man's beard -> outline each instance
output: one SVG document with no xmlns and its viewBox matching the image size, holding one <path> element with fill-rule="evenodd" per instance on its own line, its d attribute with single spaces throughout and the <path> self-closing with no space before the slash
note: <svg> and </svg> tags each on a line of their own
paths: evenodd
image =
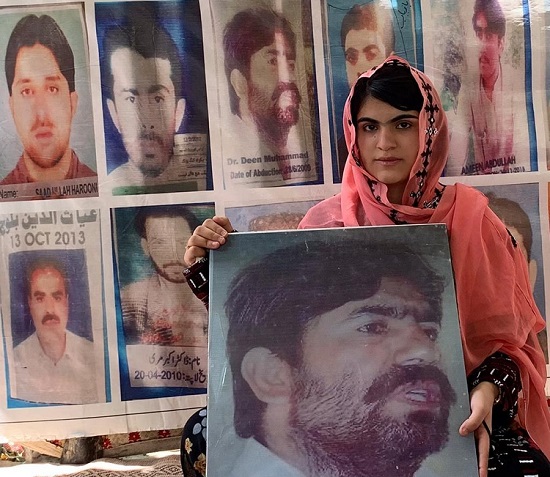
<svg viewBox="0 0 550 477">
<path fill-rule="evenodd" d="M 344 375 L 337 383 L 325 383 L 311 376 L 310 372 L 302 368 L 296 372 L 294 396 L 289 424 L 294 442 L 305 456 L 309 465 L 309 475 L 318 475 L 324 470 L 334 469 L 333 475 L 354 477 L 388 475 L 400 476 L 413 475 L 427 456 L 442 449 L 448 441 L 448 420 L 450 408 L 457 398 L 447 378 L 438 367 L 429 366 L 395 366 L 387 373 L 375 379 L 369 388 L 361 394 L 355 374 Z M 392 393 L 402 386 L 413 385 L 419 382 L 428 382 L 439 389 L 439 409 L 412 411 L 401 421 L 387 415 L 383 410 Z"/>
<path fill-rule="evenodd" d="M 129 138 L 123 142 L 128 154 L 136 158 L 134 162 L 145 177 L 155 178 L 164 172 L 173 152 L 173 144 L 167 144 L 163 136 L 154 131 L 142 131 L 138 137 Z"/>
<path fill-rule="evenodd" d="M 285 144 L 287 131 L 298 122 L 299 116 L 299 106 L 301 102 L 301 96 L 295 83 L 279 83 L 271 95 L 266 94 L 251 82 L 249 82 L 249 108 L 253 118 L 260 132 L 267 135 L 275 137 L 283 132 L 285 135 Z"/>
<path fill-rule="evenodd" d="M 185 265 L 181 262 L 172 262 L 159 266 L 154 260 L 153 262 L 154 267 L 158 275 L 159 275 L 166 280 L 172 283 L 184 283 L 186 280 L 184 276 L 183 271 L 185 269 Z M 172 267 L 172 266 L 177 267 L 181 267 L 181 274 L 170 274 L 166 272 L 165 268 Z"/>
</svg>

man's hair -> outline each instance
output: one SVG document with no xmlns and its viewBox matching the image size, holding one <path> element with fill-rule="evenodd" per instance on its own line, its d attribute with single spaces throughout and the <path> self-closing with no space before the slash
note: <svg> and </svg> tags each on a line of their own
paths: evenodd
<svg viewBox="0 0 550 477">
<path fill-rule="evenodd" d="M 157 58 L 168 60 L 171 68 L 171 73 L 170 77 L 174 86 L 176 100 L 182 99 L 183 95 L 182 78 L 183 74 L 182 62 L 176 44 L 168 32 L 160 25 L 156 12 L 144 7 L 133 12 L 107 31 L 103 43 L 104 47 L 102 71 L 102 83 L 107 86 L 107 96 L 113 100 L 113 93 L 114 79 L 111 67 L 111 57 L 117 50 L 126 48 L 137 53 L 146 59 Z"/>
<path fill-rule="evenodd" d="M 7 45 L 5 59 L 5 71 L 9 94 L 11 97 L 17 58 L 20 49 L 24 47 L 32 47 L 38 44 L 43 46 L 49 49 L 53 55 L 61 72 L 67 81 L 70 93 L 75 91 L 75 79 L 74 56 L 66 37 L 61 29 L 54 19 L 47 15 L 36 16 L 33 13 L 22 18 L 16 25 L 11 34 Z"/>
<path fill-rule="evenodd" d="M 522 237 L 524 246 L 526 247 L 528 261 L 531 261 L 531 255 L 533 239 L 533 232 L 529 217 L 517 202 L 506 198 L 498 197 L 493 193 L 488 193 L 487 197 L 489 200 L 489 206 L 494 213 L 504 222 L 506 226 L 515 228 Z"/>
<path fill-rule="evenodd" d="M 232 71 L 236 69 L 241 72 L 246 79 L 250 79 L 250 64 L 251 56 L 261 49 L 272 44 L 276 33 L 281 32 L 295 56 L 296 46 L 296 37 L 288 20 L 278 13 L 270 9 L 264 8 L 250 8 L 237 13 L 225 27 L 223 40 L 224 54 L 224 65 L 229 87 L 230 105 L 232 113 L 240 116 L 239 99 L 231 84 L 230 77 Z"/>
<path fill-rule="evenodd" d="M 367 3 L 354 5 L 346 14 L 343 19 L 340 32 L 341 46 L 345 51 L 345 43 L 348 33 L 352 30 L 362 30 L 366 29 L 380 33 L 383 42 L 386 50 L 386 55 L 388 55 L 394 50 L 395 38 L 390 8 L 385 8 L 376 0 Z"/>
<path fill-rule="evenodd" d="M 161 205 L 159 206 L 155 206 L 141 207 L 137 213 L 134 220 L 134 225 L 137 232 L 141 238 L 147 239 L 146 232 L 146 222 L 148 218 L 168 217 L 173 218 L 182 217 L 188 224 L 191 231 L 192 231 L 201 224 L 193 212 L 188 208 L 184 206 L 174 205 Z"/>
<path fill-rule="evenodd" d="M 400 277 L 412 283 L 426 299 L 433 311 L 434 321 L 440 322 L 442 313 L 441 297 L 444 287 L 444 281 L 419 255 L 403 245 L 371 244 L 355 240 L 346 241 L 344 245 L 308 240 L 303 243 L 277 250 L 241 270 L 229 286 L 229 295 L 225 305 L 225 311 L 229 324 L 227 339 L 227 353 L 233 376 L 234 412 L 234 424 L 237 434 L 245 439 L 252 436 L 263 442 L 262 417 L 266 404 L 258 400 L 241 373 L 241 363 L 248 351 L 257 347 L 264 347 L 294 367 L 300 366 L 302 358 L 302 338 L 310 322 L 320 315 L 335 309 L 349 302 L 369 298 L 378 291 L 383 277 Z"/>
<path fill-rule="evenodd" d="M 387 63 L 382 66 L 370 77 L 362 77 L 355 84 L 353 96 L 350 103 L 350 108 L 353 122 L 356 126 L 357 114 L 368 97 L 371 96 L 390 105 L 395 108 L 404 111 L 414 110 L 419 112 L 422 108 L 424 100 L 419 87 L 411 72 L 409 67 L 400 63 Z"/>
<path fill-rule="evenodd" d="M 26 269 L 27 293 L 30 297 L 32 286 L 32 277 L 34 273 L 38 270 L 54 269 L 61 275 L 64 284 L 65 294 L 68 294 L 68 284 L 66 272 L 65 267 L 60 261 L 50 258 L 39 258 L 28 263 Z"/>
<path fill-rule="evenodd" d="M 503 38 L 506 31 L 506 18 L 502 8 L 498 0 L 476 0 L 474 7 L 474 12 L 472 20 L 474 31 L 476 30 L 476 23 L 477 17 L 481 12 L 485 15 L 487 22 L 487 27 L 488 31 L 497 34 L 499 38 Z"/>
</svg>

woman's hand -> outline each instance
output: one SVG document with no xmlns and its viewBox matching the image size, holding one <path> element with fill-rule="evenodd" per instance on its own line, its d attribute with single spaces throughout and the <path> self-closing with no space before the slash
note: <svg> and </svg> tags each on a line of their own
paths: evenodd
<svg viewBox="0 0 550 477">
<path fill-rule="evenodd" d="M 207 249 L 217 249 L 226 242 L 227 235 L 234 230 L 228 218 L 220 216 L 215 216 L 211 219 L 206 219 L 203 224 L 196 228 L 188 241 L 184 258 L 185 263 L 189 266 L 193 265 L 197 259 L 205 256 Z"/>
<path fill-rule="evenodd" d="M 471 413 L 470 417 L 463 422 L 459 429 L 459 434 L 465 436 L 473 432 L 476 440 L 478 456 L 479 477 L 488 477 L 488 463 L 490 444 L 490 436 L 483 424 L 484 420 L 488 428 L 492 433 L 492 411 L 495 400 L 499 393 L 498 387 L 494 383 L 484 381 L 478 384 L 470 393 L 470 401 Z"/>
</svg>

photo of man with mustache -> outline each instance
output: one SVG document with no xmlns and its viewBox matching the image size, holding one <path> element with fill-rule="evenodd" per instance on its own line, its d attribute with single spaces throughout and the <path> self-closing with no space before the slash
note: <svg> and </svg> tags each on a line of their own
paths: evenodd
<svg viewBox="0 0 550 477">
<path fill-rule="evenodd" d="M 96 382 L 94 346 L 93 342 L 67 329 L 70 317 L 68 286 L 65 268 L 61 262 L 49 258 L 31 261 L 26 268 L 27 291 L 27 303 L 35 331 L 28 337 L 14 348 L 14 390 L 13 397 L 27 401 L 60 404 L 84 404 L 104 401 L 105 396 L 100 397 Z"/>
<path fill-rule="evenodd" d="M 529 126 L 526 105 L 531 106 L 526 100 L 524 90 L 528 87 L 520 83 L 524 76 L 521 65 L 523 57 L 519 55 L 514 61 L 510 61 L 508 49 L 519 47 L 513 43 L 518 36 L 518 26 L 523 24 L 513 17 L 507 18 L 513 11 L 516 15 L 518 10 L 509 6 L 503 8 L 500 0 L 474 0 L 470 25 L 464 25 L 472 29 L 474 37 L 471 50 L 472 55 L 470 68 L 471 72 L 463 75 L 457 102 L 457 120 L 452 123 L 451 134 L 450 157 L 446 165 L 445 175 L 474 175 L 531 171 L 529 144 Z"/>
<path fill-rule="evenodd" d="M 183 122 L 186 106 L 182 85 L 184 73 L 177 46 L 168 32 L 155 19 L 155 13 L 144 9 L 129 12 L 128 17 L 107 31 L 103 43 L 103 76 L 107 94 L 106 105 L 111 119 L 121 138 L 129 160 L 108 173 L 108 182 L 113 189 L 123 186 L 139 186 L 162 185 L 174 180 L 170 171 L 173 159 L 174 137 Z"/>
<path fill-rule="evenodd" d="M 271 477 L 316 477 L 331 476 L 350 477 L 391 475 L 403 477 L 439 475 L 430 469 L 421 467 L 427 457 L 442 450 L 449 441 L 449 416 L 458 397 L 448 377 L 439 338 L 444 316 L 443 297 L 448 281 L 428 263 L 427 258 L 404 244 L 366 243 L 353 238 L 342 245 L 308 238 L 300 244 L 282 247 L 241 268 L 228 287 L 224 309 L 227 320 L 226 353 L 231 372 L 234 409 L 233 421 L 236 438 L 228 438 L 225 456 L 232 453 L 230 446 L 240 451 L 227 468 L 208 467 L 212 475 Z M 221 406 L 220 394 L 211 374 L 209 387 L 216 389 L 209 401 L 209 441 L 217 406 Z M 220 366 L 211 354 L 211 366 Z M 224 439 L 214 434 L 212 442 Z M 355 251 L 350 261 L 350 249 Z"/>
<path fill-rule="evenodd" d="M 14 168 L 1 179 L 0 185 L 6 185 L 96 177 L 97 173 L 80 160 L 70 144 L 73 121 L 76 115 L 79 97 L 76 89 L 75 72 L 75 56 L 66 36 L 54 18 L 48 15 L 29 14 L 20 19 L 10 35 L 5 54 L 5 73 L 9 96 L 9 106 L 23 151 Z"/>
<path fill-rule="evenodd" d="M 223 152 L 229 159 L 223 162 L 227 166 L 234 165 L 235 172 L 226 175 L 226 182 L 242 179 L 237 171 L 248 171 L 246 164 L 253 164 L 252 169 L 263 169 L 266 175 L 263 182 L 270 182 L 274 185 L 284 185 L 287 180 L 316 175 L 313 153 L 307 169 L 303 167 L 307 146 L 303 136 L 306 125 L 309 98 L 304 99 L 299 91 L 304 85 L 303 61 L 299 62 L 297 49 L 301 44 L 289 19 L 280 11 L 264 7 L 254 7 L 241 10 L 234 14 L 224 26 L 222 40 L 224 57 L 223 66 L 227 80 L 230 114 L 226 114 L 231 128 L 223 130 L 236 144 L 227 144 Z M 247 183 L 262 182 L 261 178 L 249 174 Z M 245 137 L 245 142 L 235 140 Z"/>
<path fill-rule="evenodd" d="M 186 243 L 193 231 L 200 223 L 192 211 L 188 207 L 177 205 L 143 207 L 139 208 L 134 221 L 134 227 L 140 238 L 141 249 L 154 268 L 154 273 L 144 278 L 125 285 L 121 290 L 120 296 L 125 343 L 129 345 L 134 344 L 168 345 L 175 346 L 196 346 L 206 348 L 207 338 L 207 312 L 202 303 L 191 291 L 182 273 L 186 267 L 183 261 Z M 129 267 L 129 263 L 119 259 L 119 267 Z"/>
</svg>

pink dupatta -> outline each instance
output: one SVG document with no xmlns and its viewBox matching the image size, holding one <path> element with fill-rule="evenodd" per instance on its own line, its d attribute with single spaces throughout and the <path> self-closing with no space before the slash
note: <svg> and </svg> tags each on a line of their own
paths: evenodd
<svg viewBox="0 0 550 477">
<path fill-rule="evenodd" d="M 428 77 L 397 56 L 390 56 L 383 64 L 390 62 L 409 68 L 424 98 L 424 105 L 419 117 L 420 150 L 411 171 L 401 205 L 390 203 L 387 197 L 387 187 L 363 169 L 357 147 L 350 109 L 350 100 L 354 93 L 353 87 L 344 108 L 344 132 L 350 153 L 344 170 L 341 193 L 318 204 L 309 211 L 300 224 L 300 228 L 431 223 L 445 223 L 448 229 L 455 282 L 462 342 L 467 373 L 471 372 L 493 353 L 500 350 L 515 360 L 520 369 L 523 392 L 518 414 L 519 422 L 550 459 L 550 414 L 545 397 L 546 365 L 536 335 L 545 325 L 531 293 L 525 260 L 503 224 L 488 207 L 486 197 L 474 189 L 462 184 L 444 186 L 438 182 L 447 161 L 449 142 L 447 120 L 437 92 Z M 361 77 L 370 77 L 381 65 L 364 73 Z"/>
</svg>

